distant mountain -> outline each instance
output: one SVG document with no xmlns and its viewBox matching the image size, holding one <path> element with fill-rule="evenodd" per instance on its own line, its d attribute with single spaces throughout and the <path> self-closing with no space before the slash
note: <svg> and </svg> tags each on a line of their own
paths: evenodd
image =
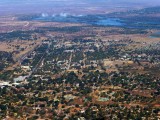
<svg viewBox="0 0 160 120">
<path fill-rule="evenodd" d="M 138 15 L 147 16 L 153 14 L 160 14 L 160 6 L 156 6 L 158 7 L 151 7 L 138 10 L 130 10 L 126 12 L 117 12 L 111 13 L 108 15 L 114 16 L 112 15 L 119 16 L 126 15 L 124 16 L 129 15 Z"/>
<path fill-rule="evenodd" d="M 122 8 L 129 9 L 134 9 L 147 7 L 151 6 L 160 5 L 160 1 L 158 0 L 117 0 L 0 0 L 0 15 L 7 14 L 24 14 L 28 13 L 29 14 L 35 12 L 33 13 L 52 12 L 71 12 L 73 13 L 78 11 L 79 13 L 82 12 L 86 12 L 90 11 L 92 12 L 96 12 L 98 11 L 99 13 L 103 11 L 104 12 L 116 10 L 119 11 L 118 7 L 119 8 L 124 9 Z"/>
</svg>

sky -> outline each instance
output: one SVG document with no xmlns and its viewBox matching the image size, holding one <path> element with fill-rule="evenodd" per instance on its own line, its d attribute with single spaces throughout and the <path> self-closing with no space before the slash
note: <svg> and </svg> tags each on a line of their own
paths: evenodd
<svg viewBox="0 0 160 120">
<path fill-rule="evenodd" d="M 23 14 L 49 12 L 84 12 L 88 11 L 93 12 L 99 11 L 98 12 L 114 10 L 117 8 L 122 8 L 120 9 L 127 8 L 137 8 L 153 6 L 160 6 L 160 0 L 0 0 L 0 15 L 7 14 Z"/>
</svg>

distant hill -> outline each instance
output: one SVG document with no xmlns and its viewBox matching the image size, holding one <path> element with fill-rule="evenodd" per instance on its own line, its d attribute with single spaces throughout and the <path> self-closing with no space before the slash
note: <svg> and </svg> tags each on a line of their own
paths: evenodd
<svg viewBox="0 0 160 120">
<path fill-rule="evenodd" d="M 117 16 L 128 15 L 141 15 L 145 16 L 151 14 L 160 14 L 160 6 L 156 6 L 158 7 L 151 7 L 138 10 L 130 10 L 126 12 L 115 12 L 107 15 L 112 15 L 110 16 L 117 15 L 115 16 L 119 15 Z"/>
<path fill-rule="evenodd" d="M 147 0 L 78 0 L 80 1 L 76 0 L 0 0 L 0 15 L 19 14 L 41 13 L 44 12 L 56 13 L 59 12 L 84 13 L 105 13 L 105 12 L 126 10 L 133 9 L 148 7 L 152 7 L 158 5 L 160 5 L 160 1 L 156 0 L 151 0 L 153 1 Z"/>
</svg>

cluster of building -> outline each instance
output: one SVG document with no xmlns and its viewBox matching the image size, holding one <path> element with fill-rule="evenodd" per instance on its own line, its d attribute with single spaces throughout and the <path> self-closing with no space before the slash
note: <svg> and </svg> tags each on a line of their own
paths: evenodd
<svg viewBox="0 0 160 120">
<path fill-rule="evenodd" d="M 114 41 L 90 40 L 87 42 L 81 41 L 77 42 L 73 41 L 64 41 L 46 40 L 41 45 L 24 57 L 19 67 L 15 69 L 12 76 L 14 79 L 9 82 L 0 82 L 0 96 L 1 94 L 0 103 L 0 119 L 9 118 L 17 118 L 21 119 L 25 118 L 32 119 L 62 119 L 67 120 L 72 119 L 85 120 L 93 118 L 98 119 L 119 119 L 117 118 L 126 119 L 158 119 L 160 113 L 159 108 L 160 92 L 159 85 L 160 87 L 159 77 L 154 77 L 154 73 L 146 72 L 150 69 L 158 68 L 159 63 L 157 54 L 151 54 L 149 57 L 145 50 L 138 51 L 140 50 L 134 51 L 131 55 L 129 51 L 125 51 L 121 48 L 127 46 L 128 42 L 131 43 L 131 40 L 119 41 Z"/>
</svg>

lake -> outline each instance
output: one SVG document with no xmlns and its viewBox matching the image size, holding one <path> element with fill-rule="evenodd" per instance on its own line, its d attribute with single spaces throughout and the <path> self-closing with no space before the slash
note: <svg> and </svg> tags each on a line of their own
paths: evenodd
<svg viewBox="0 0 160 120">
<path fill-rule="evenodd" d="M 153 34 L 148 37 L 150 38 L 160 38 L 160 32 L 155 32 L 157 33 L 153 33 Z"/>
<path fill-rule="evenodd" d="M 33 19 L 33 20 L 40 21 L 46 21 L 46 22 L 48 21 L 63 22 L 77 23 L 81 23 L 94 25 L 107 26 L 122 26 L 123 24 L 120 19 L 116 18 L 109 18 L 105 16 L 102 17 L 101 15 L 101 17 L 97 15 L 98 16 L 94 15 L 71 15 L 65 14 L 55 15 L 49 16 L 48 14 L 44 15 L 44 14 L 40 16 Z"/>
</svg>

